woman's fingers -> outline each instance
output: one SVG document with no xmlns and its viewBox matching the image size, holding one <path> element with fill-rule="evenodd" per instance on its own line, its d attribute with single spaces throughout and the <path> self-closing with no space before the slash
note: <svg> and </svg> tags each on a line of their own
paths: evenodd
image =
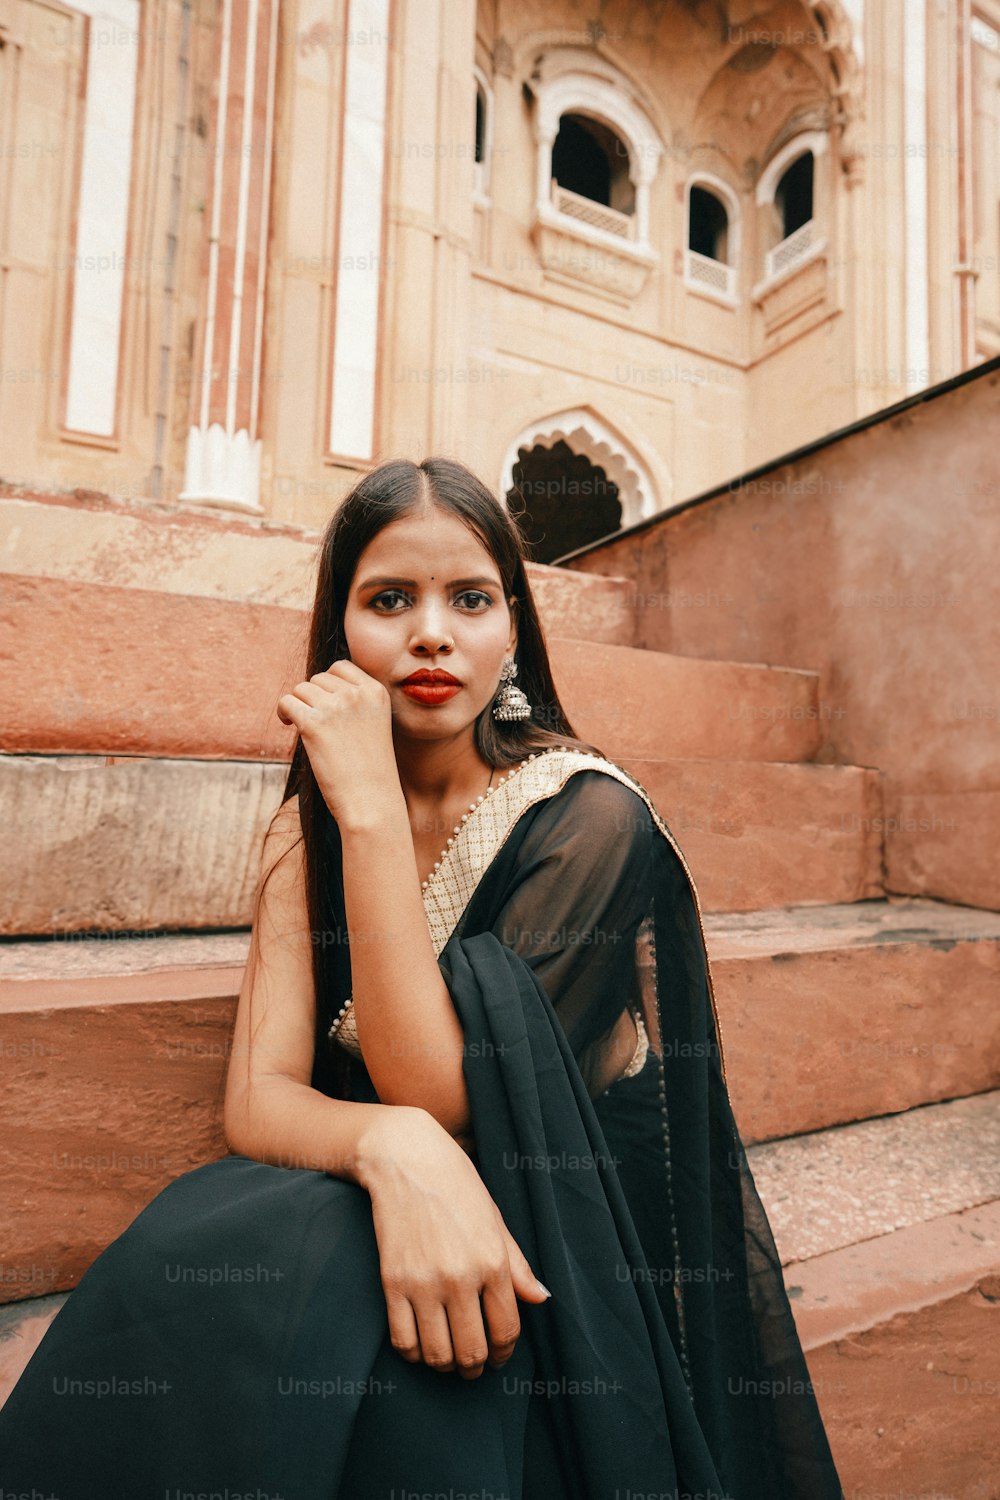
<svg viewBox="0 0 1000 1500">
<path fill-rule="evenodd" d="M 456 1362 L 448 1316 L 445 1306 L 440 1301 L 419 1299 L 414 1305 L 422 1358 L 429 1366 L 442 1372 L 455 1370 Z"/>
<path fill-rule="evenodd" d="M 507 1251 L 509 1262 L 509 1274 L 516 1295 L 528 1301 L 535 1303 L 542 1303 L 552 1295 L 549 1291 L 538 1279 L 520 1248 L 501 1218 L 500 1225 Z"/>
<path fill-rule="evenodd" d="M 405 1358 L 411 1362 L 418 1362 L 422 1357 L 415 1313 L 410 1301 L 400 1293 L 384 1288 L 391 1345 Z"/>
<path fill-rule="evenodd" d="M 311 682 L 301 682 L 289 693 L 283 694 L 276 706 L 278 717 L 286 724 L 298 724 L 298 716 L 304 708 L 318 707 L 322 701 L 324 689 Z"/>
<path fill-rule="evenodd" d="M 464 1379 L 475 1379 L 481 1375 L 490 1351 L 484 1325 L 484 1317 L 478 1293 L 471 1286 L 451 1299 L 446 1307 L 455 1359 L 455 1368 Z"/>
<path fill-rule="evenodd" d="M 502 1365 L 509 1359 L 514 1350 L 521 1328 L 515 1293 L 509 1272 L 506 1271 L 493 1277 L 485 1284 L 482 1294 L 482 1303 L 488 1334 L 489 1361 L 492 1366 Z"/>
<path fill-rule="evenodd" d="M 541 1303 L 548 1295 L 535 1276 L 467 1154 L 430 1116 L 412 1113 L 394 1114 L 390 1107 L 382 1140 L 390 1149 L 375 1155 L 368 1182 L 393 1346 L 409 1360 L 420 1359 L 436 1371 L 458 1371 L 466 1380 L 480 1377 L 488 1361 L 495 1368 L 511 1357 L 521 1332 L 518 1299 Z"/>
</svg>

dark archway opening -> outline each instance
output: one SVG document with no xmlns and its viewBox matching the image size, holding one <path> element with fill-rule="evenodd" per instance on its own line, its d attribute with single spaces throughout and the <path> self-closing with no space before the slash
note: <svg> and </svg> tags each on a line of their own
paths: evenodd
<svg viewBox="0 0 1000 1500">
<path fill-rule="evenodd" d="M 775 192 L 775 202 L 780 218 L 782 239 L 788 237 L 813 217 L 813 194 L 814 160 L 812 152 L 807 151 L 790 165 L 780 179 Z"/>
<path fill-rule="evenodd" d="M 520 448 L 513 472 L 513 483 L 505 498 L 513 514 L 518 517 L 529 542 L 531 560 L 543 564 L 620 528 L 623 520 L 618 488 L 601 467 L 595 466 L 586 456 L 574 453 L 562 439 L 550 447 Z"/>
<path fill-rule="evenodd" d="M 477 84 L 475 114 L 475 163 L 483 162 L 485 151 L 485 103 L 482 87 Z"/>
<path fill-rule="evenodd" d="M 628 214 L 634 213 L 634 187 L 628 175 L 629 163 L 628 151 L 623 141 L 603 122 L 580 114 L 566 113 L 561 117 L 558 133 L 552 147 L 551 174 L 559 186 L 590 200 Z"/>
<path fill-rule="evenodd" d="M 695 184 L 690 191 L 689 222 L 689 248 L 695 252 L 723 263 L 728 263 L 728 232 L 729 222 L 726 207 L 714 193 Z"/>
</svg>

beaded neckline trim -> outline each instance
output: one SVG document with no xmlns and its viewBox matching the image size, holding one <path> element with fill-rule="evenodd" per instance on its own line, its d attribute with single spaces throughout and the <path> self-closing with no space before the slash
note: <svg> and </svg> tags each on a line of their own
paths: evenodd
<svg viewBox="0 0 1000 1500">
<path fill-rule="evenodd" d="M 519 764 L 503 774 L 495 784 L 469 804 L 467 811 L 463 813 L 459 823 L 455 825 L 437 859 L 428 878 L 421 882 L 421 889 L 426 891 L 447 858 L 449 851 L 471 816 L 475 814 L 483 803 L 500 790 L 503 785 L 521 772 L 540 755 L 548 755 L 563 748 L 555 745 L 546 751 L 535 752 L 521 760 Z"/>
<path fill-rule="evenodd" d="M 726 1080 L 722 1034 L 697 887 L 682 852 L 645 789 L 623 768 L 597 753 L 555 746 L 528 756 L 474 802 L 453 831 L 427 879 L 421 883 L 423 901 L 435 955 L 439 957 L 479 881 L 523 813 L 536 802 L 555 794 L 573 772 L 594 768 L 610 774 L 641 796 L 659 829 L 675 851 L 690 886 L 705 954 L 707 985 L 718 1038 L 722 1076 Z M 348 997 L 329 1029 L 328 1036 L 339 1041 L 356 1056 L 362 1057 L 353 1016 L 353 1000 Z"/>
</svg>

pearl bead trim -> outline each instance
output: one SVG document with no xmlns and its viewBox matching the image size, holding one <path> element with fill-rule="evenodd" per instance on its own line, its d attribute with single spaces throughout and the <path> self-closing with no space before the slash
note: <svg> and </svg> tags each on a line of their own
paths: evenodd
<svg viewBox="0 0 1000 1500">
<path fill-rule="evenodd" d="M 429 877 L 421 882 L 421 891 L 425 892 L 430 889 L 455 840 L 461 833 L 468 820 L 486 800 L 506 782 L 510 780 L 536 759 L 565 749 L 561 746 L 551 746 L 545 750 L 531 753 L 499 778 L 497 782 L 471 802 L 452 832 L 434 865 Z M 328 1030 L 329 1039 L 335 1039 L 346 1017 L 353 1007 L 353 997 L 349 996 L 339 1009 Z"/>
<path fill-rule="evenodd" d="M 497 791 L 504 782 L 509 780 L 540 755 L 544 755 L 563 747 L 553 746 L 549 750 L 532 753 L 509 771 L 500 776 L 495 785 L 491 785 L 484 794 L 480 794 L 468 807 L 468 811 L 463 813 L 459 823 L 454 828 L 432 869 L 430 876 L 421 882 L 421 889 L 426 890 L 434 879 L 454 840 L 462 831 L 463 826 L 480 805 Z"/>
</svg>

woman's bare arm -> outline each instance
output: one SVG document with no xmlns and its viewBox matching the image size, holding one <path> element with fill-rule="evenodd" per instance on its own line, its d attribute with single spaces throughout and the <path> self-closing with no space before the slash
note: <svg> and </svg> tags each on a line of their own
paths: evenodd
<svg viewBox="0 0 1000 1500">
<path fill-rule="evenodd" d="M 384 1126 L 380 1105 L 331 1099 L 310 1086 L 314 1049 L 315 997 L 309 924 L 305 897 L 304 854 L 295 799 L 280 809 L 265 839 L 260 876 L 271 870 L 261 894 L 237 1011 L 226 1085 L 223 1126 L 231 1150 L 276 1165 L 308 1167 L 358 1182 L 364 1180 L 366 1153 L 375 1148 L 373 1133 Z"/>
<path fill-rule="evenodd" d="M 274 866 L 262 888 L 239 1002 L 226 1086 L 224 1122 L 229 1147 L 236 1153 L 278 1166 L 320 1170 L 355 1182 L 370 1194 L 392 1343 L 405 1358 L 475 1378 L 487 1363 L 501 1365 L 512 1352 L 520 1332 L 517 1296 L 539 1303 L 546 1297 L 465 1151 L 425 1109 L 405 1104 L 367 1103 L 328 1098 L 310 1084 L 314 1050 L 315 992 L 297 802 L 281 810 L 265 840 L 262 874 Z"/>
<path fill-rule="evenodd" d="M 364 817 L 341 827 L 345 908 L 350 942 L 352 991 L 359 1041 L 368 1071 L 381 1103 L 423 1108 L 469 1151 L 473 1146 L 468 1098 L 462 1067 L 464 1036 L 430 941 L 405 803 L 400 790 L 397 803 L 370 806 Z M 300 1160 L 302 1152 L 331 1151 L 342 1167 L 335 1174 L 356 1177 L 357 1131 L 381 1121 L 367 1113 L 373 1107 L 355 1104 L 317 1134 L 317 1114 L 328 1114 L 326 1097 L 309 1086 L 313 1058 L 315 1011 L 311 937 L 306 903 L 305 864 L 297 797 L 282 805 L 265 843 L 261 870 L 272 869 L 261 898 L 234 1036 L 235 1056 L 227 1085 L 227 1118 L 238 1131 L 242 1101 L 277 1091 L 282 1096 L 280 1142 L 266 1132 L 252 1154 L 268 1161 L 284 1149 Z M 253 1056 L 248 1051 L 253 1024 Z"/>
<path fill-rule="evenodd" d="M 401 790 L 398 798 L 370 807 L 350 823 L 341 822 L 345 908 L 350 939 L 352 991 L 358 1039 L 367 1069 L 380 1099 L 387 1103 L 416 1105 L 426 1110 L 468 1149 L 472 1146 L 470 1110 L 463 1070 L 464 1034 L 433 950 L 424 909 L 406 806 Z"/>
</svg>

